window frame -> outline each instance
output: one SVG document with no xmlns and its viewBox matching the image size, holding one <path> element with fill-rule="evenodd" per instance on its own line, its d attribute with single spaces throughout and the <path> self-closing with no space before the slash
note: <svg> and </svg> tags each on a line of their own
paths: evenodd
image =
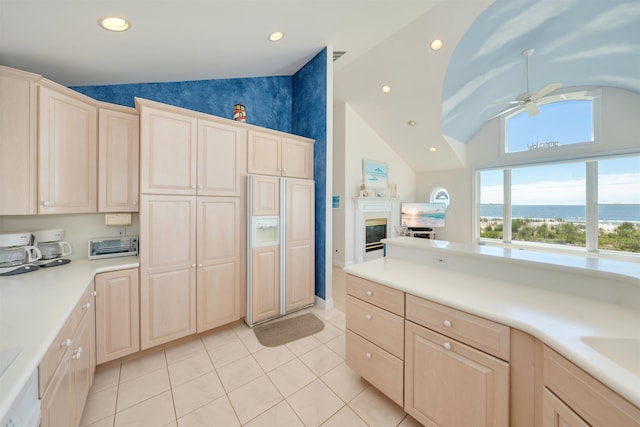
<svg viewBox="0 0 640 427">
<path fill-rule="evenodd" d="M 537 102 L 539 106 L 558 102 L 574 100 L 588 100 L 592 102 L 592 116 L 593 120 L 592 125 L 593 140 L 558 146 L 551 149 L 528 150 L 512 152 L 507 152 L 508 142 L 507 126 L 508 120 L 526 110 L 523 106 L 507 114 L 500 116 L 499 125 L 499 158 L 505 162 L 520 162 L 524 163 L 549 161 L 561 158 L 569 158 L 583 153 L 586 146 L 590 150 L 598 150 L 602 145 L 602 88 L 576 88 L 574 87 L 545 98 Z"/>
<path fill-rule="evenodd" d="M 475 182 L 473 186 L 475 190 L 473 196 L 474 211 L 473 228 L 475 242 L 480 245 L 495 246 L 516 249 L 529 249 L 555 253 L 561 253 L 601 258 L 622 259 L 640 259 L 640 253 L 608 250 L 599 249 L 598 240 L 599 235 L 598 222 L 598 161 L 629 157 L 640 157 L 640 151 L 631 151 L 626 153 L 607 155 L 591 156 L 587 157 L 540 162 L 522 163 L 521 164 L 474 168 L 473 178 Z M 514 168 L 533 166 L 540 166 L 571 163 L 584 163 L 586 168 L 585 187 L 585 203 L 586 247 L 581 247 L 541 242 L 517 241 L 512 241 L 512 227 L 504 224 L 512 224 L 511 172 Z M 481 171 L 503 170 L 503 239 L 480 237 Z"/>
</svg>

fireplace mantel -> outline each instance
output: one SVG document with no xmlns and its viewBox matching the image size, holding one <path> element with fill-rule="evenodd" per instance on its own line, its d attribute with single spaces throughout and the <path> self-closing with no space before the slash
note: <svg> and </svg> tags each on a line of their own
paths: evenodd
<svg viewBox="0 0 640 427">
<path fill-rule="evenodd" d="M 355 247 L 356 263 L 362 263 L 365 259 L 365 219 L 379 215 L 388 219 L 387 233 L 387 237 L 393 237 L 395 234 L 396 227 L 400 225 L 400 198 L 355 197 L 354 200 L 356 205 L 355 220 Z"/>
</svg>

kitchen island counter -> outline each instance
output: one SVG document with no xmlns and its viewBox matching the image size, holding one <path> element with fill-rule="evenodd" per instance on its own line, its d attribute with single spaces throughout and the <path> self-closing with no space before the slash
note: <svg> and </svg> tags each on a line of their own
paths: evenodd
<svg viewBox="0 0 640 427">
<path fill-rule="evenodd" d="M 596 276 L 604 287 L 620 278 L 620 274 L 600 270 L 596 273 L 580 267 L 562 266 L 562 275 L 550 265 L 551 272 L 539 287 L 522 277 L 522 271 L 512 270 L 513 278 L 509 280 L 506 273 L 494 276 L 457 270 L 456 266 L 469 260 L 454 259 L 453 252 L 437 251 L 438 242 L 416 242 L 425 239 L 398 240 L 398 246 L 408 245 L 412 250 L 414 259 L 408 260 L 390 250 L 395 255 L 345 267 L 345 272 L 469 313 L 518 329 L 535 337 L 596 378 L 636 406 L 640 406 L 640 311 L 634 307 L 601 300 L 592 296 L 594 285 L 590 283 L 586 297 L 581 295 L 576 283 L 554 288 L 549 279 L 557 274 L 561 281 L 573 276 L 578 285 L 584 275 Z M 479 258 L 488 270 L 495 269 L 509 270 L 502 258 L 496 263 L 496 253 L 484 257 L 480 251 L 471 251 L 473 257 Z M 640 282 L 632 275 L 623 281 L 624 296 L 640 297 Z M 606 350 L 594 348 L 594 342 L 612 340 L 620 340 L 623 348 L 614 349 L 616 343 L 611 341 L 611 352 L 605 356 Z M 546 267 L 537 261 L 528 266 L 540 270 Z M 521 265 L 528 263 L 520 253 L 517 262 Z M 631 264 L 627 271 L 636 271 L 639 264 Z M 609 291 L 614 294 L 618 291 L 613 286 Z M 541 255 L 534 255 L 534 259 L 539 259 Z"/>
</svg>

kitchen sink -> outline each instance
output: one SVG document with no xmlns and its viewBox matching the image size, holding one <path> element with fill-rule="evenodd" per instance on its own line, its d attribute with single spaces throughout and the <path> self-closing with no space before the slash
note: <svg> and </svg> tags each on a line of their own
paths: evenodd
<svg viewBox="0 0 640 427">
<path fill-rule="evenodd" d="M 581 340 L 588 346 L 617 364 L 637 375 L 640 375 L 640 339 L 632 338 L 602 337 L 588 336 L 590 337 L 581 337 Z"/>
<path fill-rule="evenodd" d="M 14 347 L 12 348 L 0 350 L 0 376 L 2 376 L 7 369 L 15 359 L 22 350 L 22 347 Z"/>
</svg>

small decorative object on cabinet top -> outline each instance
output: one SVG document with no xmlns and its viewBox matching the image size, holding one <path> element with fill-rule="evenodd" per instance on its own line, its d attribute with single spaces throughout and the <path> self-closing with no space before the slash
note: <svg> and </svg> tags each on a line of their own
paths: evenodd
<svg viewBox="0 0 640 427">
<path fill-rule="evenodd" d="M 235 104 L 234 107 L 234 111 L 233 118 L 235 121 L 246 122 L 246 110 L 244 105 L 240 104 Z"/>
</svg>

